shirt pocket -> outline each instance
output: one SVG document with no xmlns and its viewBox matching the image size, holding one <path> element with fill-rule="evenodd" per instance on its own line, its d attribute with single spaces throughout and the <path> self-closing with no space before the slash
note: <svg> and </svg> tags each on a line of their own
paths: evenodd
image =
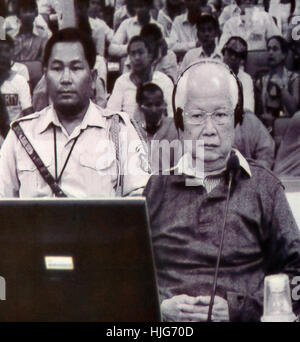
<svg viewBox="0 0 300 342">
<path fill-rule="evenodd" d="M 51 192 L 50 188 L 48 189 L 47 194 L 42 194 L 42 189 L 48 186 L 44 180 L 38 169 L 31 159 L 26 156 L 26 158 L 21 158 L 17 160 L 17 168 L 18 176 L 20 183 L 20 195 L 23 197 L 36 197 L 46 195 Z M 48 160 L 43 160 L 44 165 L 45 165 L 49 172 L 51 165 L 51 158 L 46 159 Z"/>
<path fill-rule="evenodd" d="M 86 181 L 85 186 L 89 194 L 97 196 L 111 196 L 114 192 L 114 188 L 116 184 L 117 180 L 117 173 L 116 160 L 114 155 L 110 154 L 104 154 L 99 156 L 86 153 L 81 153 L 79 160 L 80 165 L 82 168 L 82 176 Z"/>
</svg>

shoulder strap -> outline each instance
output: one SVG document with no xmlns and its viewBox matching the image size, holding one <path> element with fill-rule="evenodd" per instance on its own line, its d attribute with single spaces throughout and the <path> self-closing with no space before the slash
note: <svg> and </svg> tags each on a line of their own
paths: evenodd
<svg viewBox="0 0 300 342">
<path fill-rule="evenodd" d="M 32 145 L 26 136 L 18 121 L 16 121 L 11 126 L 17 137 L 27 153 L 39 171 L 41 175 L 44 180 L 50 187 L 56 197 L 67 197 L 66 195 L 59 186 L 44 164 Z"/>
<path fill-rule="evenodd" d="M 116 154 L 117 164 L 118 170 L 117 185 L 116 192 L 117 196 L 122 196 L 123 192 L 123 180 L 122 167 L 120 155 L 119 134 L 119 115 L 115 113 L 112 117 L 112 121 L 110 129 L 110 133 L 115 148 Z"/>
</svg>

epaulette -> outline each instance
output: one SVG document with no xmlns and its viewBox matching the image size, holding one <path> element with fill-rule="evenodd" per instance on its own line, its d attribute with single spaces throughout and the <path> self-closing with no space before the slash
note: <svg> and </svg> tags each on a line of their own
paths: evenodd
<svg viewBox="0 0 300 342">
<path fill-rule="evenodd" d="M 40 117 L 40 112 L 36 112 L 31 114 L 30 114 L 19 118 L 11 122 L 10 126 L 15 122 L 22 122 L 31 120 L 36 119 Z"/>
</svg>

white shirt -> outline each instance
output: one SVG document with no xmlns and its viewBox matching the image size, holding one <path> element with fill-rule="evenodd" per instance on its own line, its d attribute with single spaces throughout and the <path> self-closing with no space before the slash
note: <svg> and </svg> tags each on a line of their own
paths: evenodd
<svg viewBox="0 0 300 342">
<path fill-rule="evenodd" d="M 102 20 L 98 18 L 93 18 L 89 17 L 89 21 L 91 28 L 92 32 L 92 36 L 96 46 L 97 54 L 101 56 L 104 56 L 106 42 L 110 43 L 112 41 L 113 37 L 113 30 Z"/>
<path fill-rule="evenodd" d="M 122 22 L 114 36 L 111 43 L 109 47 L 109 54 L 113 56 L 119 57 L 123 57 L 127 55 L 127 45 L 130 40 L 133 36 L 139 35 L 142 27 L 138 21 L 137 16 L 126 19 L 126 20 Z M 155 24 L 163 31 L 163 27 L 158 23 L 151 17 L 150 23 Z"/>
<path fill-rule="evenodd" d="M 52 33 L 44 19 L 41 15 L 39 15 L 34 19 L 33 33 L 42 38 L 48 39 L 51 37 Z M 20 29 L 21 25 L 20 19 L 16 16 L 14 15 L 6 18 L 5 19 L 4 24 L 5 32 L 11 36 L 13 38 L 18 34 Z"/>
<path fill-rule="evenodd" d="M 180 52 L 185 52 L 191 49 L 196 47 L 197 40 L 198 40 L 197 36 L 197 32 L 196 25 L 192 25 L 188 20 L 188 14 L 186 13 L 176 17 L 173 22 L 169 40 L 169 48 L 173 50 L 175 53 Z"/>
<path fill-rule="evenodd" d="M 136 96 L 137 86 L 130 80 L 130 73 L 125 73 L 118 78 L 115 83 L 113 91 L 108 101 L 107 107 L 113 111 L 125 111 L 132 119 L 134 114 L 137 109 Z M 153 76 L 151 81 L 159 86 L 162 90 L 164 94 L 164 98 L 167 104 L 168 112 L 168 116 L 173 116 L 172 111 L 172 106 L 171 104 L 173 88 L 173 84 L 170 78 L 161 72 L 157 71 L 153 71 Z"/>
<path fill-rule="evenodd" d="M 243 88 L 244 109 L 245 110 L 250 110 L 253 114 L 254 112 L 255 107 L 254 90 L 253 81 L 251 77 L 248 73 L 244 72 L 241 68 L 239 70 L 238 77 L 242 84 Z"/>
<path fill-rule="evenodd" d="M 28 69 L 26 65 L 22 63 L 16 62 L 14 62 L 11 68 L 11 70 L 24 77 L 27 81 L 28 83 L 30 80 L 30 78 Z"/>
<path fill-rule="evenodd" d="M 224 58 L 223 57 L 218 47 L 216 45 L 215 49 L 211 55 L 209 56 L 206 55 L 203 49 L 203 47 L 194 48 L 190 50 L 186 53 L 182 62 L 180 66 L 179 75 L 190 65 L 204 58 L 208 58 L 221 60 Z"/>
<path fill-rule="evenodd" d="M 9 118 L 10 122 L 11 121 L 15 120 L 20 114 L 23 110 L 32 107 L 32 102 L 31 98 L 30 89 L 27 80 L 22 76 L 12 71 L 11 71 L 10 75 L 8 79 L 4 81 L 0 89 L 1 93 L 4 98 Z"/>
<path fill-rule="evenodd" d="M 276 25 L 272 17 L 266 12 L 256 7 L 254 7 L 253 11 L 251 16 L 247 16 L 243 15 L 234 16 L 226 22 L 223 29 L 223 33 L 220 39 L 220 50 L 230 38 L 230 37 L 235 36 L 239 36 L 247 42 L 248 46 L 248 51 L 259 50 L 266 50 L 266 43 L 268 38 L 275 35 L 280 35 L 280 30 Z"/>
</svg>

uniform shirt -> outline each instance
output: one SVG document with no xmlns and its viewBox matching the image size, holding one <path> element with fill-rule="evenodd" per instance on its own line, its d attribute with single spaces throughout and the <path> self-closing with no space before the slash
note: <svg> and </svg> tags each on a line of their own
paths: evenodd
<svg viewBox="0 0 300 342">
<path fill-rule="evenodd" d="M 188 20 L 188 13 L 183 14 L 178 16 L 174 19 L 170 35 L 169 42 L 169 48 L 173 50 L 175 53 L 179 53 L 186 52 L 191 49 L 196 47 L 196 44 L 198 40 L 197 33 L 196 25 L 192 25 Z"/>
<path fill-rule="evenodd" d="M 61 179 L 60 186 L 67 196 L 81 198 L 112 197 L 116 196 L 117 170 L 117 160 L 116 155 L 110 134 L 111 114 L 91 102 L 81 124 L 69 135 L 59 121 L 52 105 L 41 111 L 20 119 L 20 124 L 27 137 L 54 178 L 55 172 L 54 141 L 53 124 L 56 128 L 57 154 L 58 175 L 59 175 L 75 138 L 78 138 Z M 48 184 L 44 181 L 39 172 L 14 133 L 11 129 L 1 149 L 0 168 L 0 197 L 54 197 Z M 148 179 L 148 175 L 142 168 L 141 158 L 142 144 L 134 128 L 130 123 L 126 114 L 120 113 L 120 163 L 123 170 L 123 195 L 128 195 L 144 187 Z"/>
<path fill-rule="evenodd" d="M 238 15 L 239 16 L 234 16 L 226 22 L 223 28 L 223 33 L 220 39 L 220 48 L 222 48 L 229 39 L 233 36 L 239 36 L 247 42 L 248 46 L 248 51 L 259 50 L 266 50 L 266 43 L 268 38 L 275 35 L 280 35 L 280 32 L 273 19 L 268 13 L 258 8 L 254 7 L 254 10 L 251 17 Z"/>
<path fill-rule="evenodd" d="M 8 79 L 4 81 L 0 89 L 0 91 L 4 99 L 8 114 L 10 122 L 16 119 L 20 115 L 22 111 L 31 107 L 32 107 L 32 101 L 31 97 L 30 90 L 27 80 L 22 76 L 12 71 L 11 71 Z"/>
<path fill-rule="evenodd" d="M 116 81 L 114 86 L 113 91 L 107 103 L 107 107 L 113 111 L 123 111 L 127 113 L 132 118 L 137 108 L 136 97 L 137 86 L 131 81 L 130 77 L 130 73 L 125 73 L 119 77 Z M 171 102 L 172 98 L 173 84 L 170 78 L 164 74 L 158 71 L 154 71 L 151 82 L 155 83 L 161 88 L 164 94 L 164 98 L 167 104 L 168 115 L 172 117 L 172 107 Z"/>
<path fill-rule="evenodd" d="M 286 273 L 291 278 L 299 274 L 300 260 L 300 233 L 287 201 L 282 184 L 271 172 L 251 161 L 245 163 L 245 158 L 235 177 L 230 198 L 216 295 L 225 298 L 228 303 L 230 321 L 259 321 L 263 313 L 264 277 L 269 274 Z M 187 175 L 182 175 L 151 176 L 144 193 L 149 211 L 152 235 L 152 241 L 161 301 L 177 295 L 186 294 L 190 296 L 209 296 L 211 292 L 216 260 L 218 252 L 228 186 L 225 175 L 209 194 L 203 185 L 186 186 Z M 294 301 L 294 312 L 299 314 L 299 301 Z"/>
<path fill-rule="evenodd" d="M 114 31 L 118 31 L 117 30 L 122 22 L 127 19 L 131 17 L 127 10 L 127 7 L 124 5 L 117 10 L 115 9 L 113 20 L 113 27 Z"/>
<path fill-rule="evenodd" d="M 127 45 L 130 40 L 133 36 L 139 35 L 142 27 L 138 21 L 137 16 L 126 19 L 125 22 L 124 20 L 116 32 L 111 43 L 109 47 L 109 51 L 110 55 L 120 57 L 124 57 L 127 53 Z M 158 24 L 151 16 L 150 23 L 155 24 L 163 31 L 163 29 L 160 24 Z"/>
</svg>

